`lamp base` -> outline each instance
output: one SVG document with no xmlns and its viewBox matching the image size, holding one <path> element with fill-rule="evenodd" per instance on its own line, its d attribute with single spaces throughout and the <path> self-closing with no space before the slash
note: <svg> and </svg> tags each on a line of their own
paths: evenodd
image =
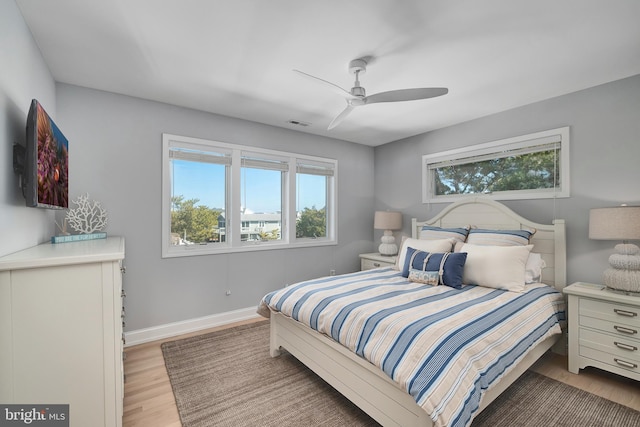
<svg viewBox="0 0 640 427">
<path fill-rule="evenodd" d="M 640 270 L 629 270 L 610 268 L 603 272 L 603 280 L 605 285 L 609 288 L 625 292 L 640 293 Z"/>
<path fill-rule="evenodd" d="M 387 256 L 392 256 L 398 254 L 398 248 L 395 243 L 395 239 L 391 230 L 385 230 L 383 235 L 381 238 L 381 243 L 378 248 L 378 252 L 382 255 Z"/>
<path fill-rule="evenodd" d="M 604 271 L 603 276 L 604 284 L 611 289 L 623 292 L 634 293 L 640 293 L 640 255 L 638 255 L 639 249 L 637 245 L 625 243 L 623 244 L 618 244 L 615 248 L 617 252 L 609 257 L 610 268 Z"/>
</svg>

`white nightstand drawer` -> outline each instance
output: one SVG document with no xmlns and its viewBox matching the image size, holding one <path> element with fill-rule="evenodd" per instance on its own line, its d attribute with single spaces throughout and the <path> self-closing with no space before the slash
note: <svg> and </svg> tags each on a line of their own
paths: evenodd
<svg viewBox="0 0 640 427">
<path fill-rule="evenodd" d="M 585 329 L 580 329 L 580 353 L 585 356 L 584 349 L 589 348 L 607 353 L 640 364 L 640 341 L 636 340 L 627 339 L 620 337 Z"/>
<path fill-rule="evenodd" d="M 366 259 L 361 259 L 361 270 L 367 270 L 376 268 L 389 266 L 389 264 L 374 260 Z"/>
<path fill-rule="evenodd" d="M 361 271 L 382 267 L 394 267 L 396 260 L 396 256 L 384 256 L 378 253 L 368 253 L 366 254 L 360 254 L 361 262 Z"/>
<path fill-rule="evenodd" d="M 617 321 L 604 320 L 597 318 L 585 316 L 580 316 L 579 322 L 581 327 L 586 327 L 595 329 L 622 337 L 626 337 L 638 340 L 640 339 L 640 327 L 629 323 L 623 322 L 624 318 Z"/>
<path fill-rule="evenodd" d="M 620 356 L 600 351 L 586 347 L 582 347 L 580 350 L 580 355 L 587 358 L 602 362 L 608 365 L 626 370 L 640 375 L 640 362 L 639 362 L 628 357 Z"/>
<path fill-rule="evenodd" d="M 640 308 L 623 304 L 606 302 L 584 298 L 580 300 L 580 316 L 588 316 L 610 321 L 615 323 L 619 323 L 640 328 Z"/>
</svg>

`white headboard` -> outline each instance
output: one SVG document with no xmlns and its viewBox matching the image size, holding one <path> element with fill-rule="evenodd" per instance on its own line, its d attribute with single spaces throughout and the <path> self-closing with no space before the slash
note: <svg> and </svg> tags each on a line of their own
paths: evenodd
<svg viewBox="0 0 640 427">
<path fill-rule="evenodd" d="M 476 197 L 472 197 L 451 204 L 433 218 L 425 221 L 412 220 L 412 237 L 417 238 L 423 225 L 443 227 L 461 227 L 469 225 L 479 228 L 494 229 L 535 229 L 536 233 L 532 236 L 531 243 L 535 245 L 532 252 L 540 253 L 546 264 L 542 274 L 542 281 L 560 290 L 566 286 L 566 246 L 565 223 L 563 219 L 555 219 L 552 224 L 539 224 L 520 216 L 504 205 L 493 200 Z"/>
</svg>

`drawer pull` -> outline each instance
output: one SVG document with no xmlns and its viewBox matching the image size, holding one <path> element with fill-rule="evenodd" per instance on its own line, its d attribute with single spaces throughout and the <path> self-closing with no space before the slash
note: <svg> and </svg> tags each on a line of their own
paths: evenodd
<svg viewBox="0 0 640 427">
<path fill-rule="evenodd" d="M 637 315 L 637 313 L 629 311 L 618 309 L 614 309 L 614 311 L 616 314 L 628 317 L 636 317 Z"/>
<path fill-rule="evenodd" d="M 614 361 L 620 365 L 624 367 L 630 368 L 633 369 L 637 368 L 638 366 L 637 364 L 625 361 L 620 359 L 614 358 Z"/>
<path fill-rule="evenodd" d="M 614 342 L 614 345 L 622 349 L 632 351 L 637 351 L 638 349 L 637 347 L 623 343 L 618 342 Z"/>
<path fill-rule="evenodd" d="M 379 267 L 382 265 L 379 263 L 375 262 L 373 263 L 374 267 Z"/>
<path fill-rule="evenodd" d="M 632 329 L 616 325 L 614 325 L 614 329 L 619 332 L 632 335 L 637 333 L 637 330 Z"/>
</svg>

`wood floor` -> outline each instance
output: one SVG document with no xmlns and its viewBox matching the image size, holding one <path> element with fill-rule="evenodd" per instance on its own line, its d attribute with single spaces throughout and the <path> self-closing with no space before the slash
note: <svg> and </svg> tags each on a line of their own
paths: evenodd
<svg viewBox="0 0 640 427">
<path fill-rule="evenodd" d="M 194 333 L 130 347 L 126 349 L 127 356 L 124 364 L 126 378 L 125 387 L 123 427 L 141 426 L 150 427 L 181 427 L 173 394 L 166 371 L 160 345 L 164 342 L 209 332 L 261 320 L 257 319 L 201 331 Z M 536 363 L 532 369 L 539 373 L 640 411 L 640 382 L 628 379 L 593 368 L 582 369 L 578 376 L 567 371 L 567 357 L 548 353 Z"/>
</svg>

